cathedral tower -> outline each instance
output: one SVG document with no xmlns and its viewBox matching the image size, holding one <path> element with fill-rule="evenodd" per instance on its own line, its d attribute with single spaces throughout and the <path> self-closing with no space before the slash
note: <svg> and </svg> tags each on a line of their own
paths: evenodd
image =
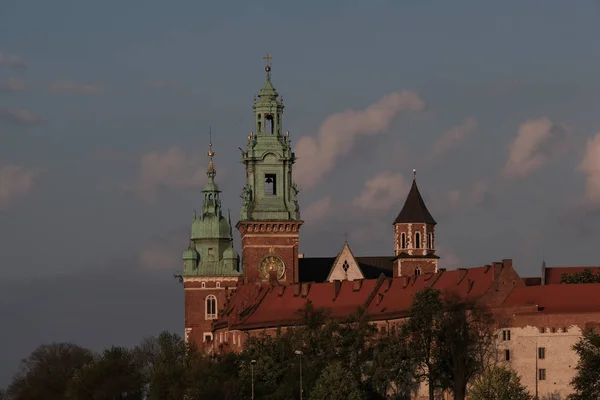
<svg viewBox="0 0 600 400">
<path fill-rule="evenodd" d="M 183 254 L 184 270 L 182 275 L 185 291 L 185 333 L 186 341 L 190 339 L 198 345 L 212 341 L 212 321 L 218 318 L 219 311 L 224 305 L 230 293 L 235 287 L 241 275 L 239 268 L 239 257 L 233 246 L 232 228 L 229 215 L 224 217 L 221 206 L 220 191 L 215 181 L 216 170 L 213 162 L 214 152 L 210 143 L 208 152 L 209 162 L 207 170 L 208 182 L 203 189 L 203 198 L 202 211 L 199 216 L 194 212 L 191 229 L 191 237 L 188 249 Z"/>
<path fill-rule="evenodd" d="M 412 185 L 402 209 L 393 223 L 394 227 L 395 256 L 394 267 L 394 276 L 418 275 L 426 273 L 437 272 L 439 258 L 435 253 L 435 228 L 436 222 L 428 210 L 417 186 L 416 179 L 416 171 L 412 170 L 414 175 Z"/>
<path fill-rule="evenodd" d="M 296 160 L 292 149 L 289 134 L 282 131 L 283 104 L 271 82 L 271 67 L 269 62 L 271 58 L 267 53 L 266 79 L 265 83 L 253 105 L 255 126 L 255 131 L 248 135 L 247 151 L 242 150 L 242 161 L 246 169 L 246 183 L 241 195 L 243 202 L 240 219 L 237 226 L 241 234 L 244 277 L 247 281 L 276 279 L 283 283 L 298 283 L 298 252 L 299 230 L 303 222 L 300 217 L 297 195 L 299 190 L 292 180 L 292 166 Z"/>
</svg>

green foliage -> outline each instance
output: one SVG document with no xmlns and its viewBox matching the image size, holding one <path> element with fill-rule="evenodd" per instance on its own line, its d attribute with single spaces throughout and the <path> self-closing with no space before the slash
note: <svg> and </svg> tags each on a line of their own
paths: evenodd
<svg viewBox="0 0 600 400">
<path fill-rule="evenodd" d="M 576 393 L 568 398 L 572 400 L 596 399 L 600 398 L 600 335 L 592 332 L 586 332 L 579 341 L 575 344 L 573 348 L 579 356 L 579 360 L 576 369 L 577 373 L 571 383 Z"/>
<path fill-rule="evenodd" d="M 63 400 L 72 377 L 74 373 L 88 363 L 93 362 L 93 354 L 88 350 L 70 343 L 55 343 L 47 345 L 43 345 L 34 350 L 28 358 L 23 360 L 20 370 L 13 379 L 6 392 L 6 398 L 13 400 Z"/>
<path fill-rule="evenodd" d="M 349 368 L 344 366 L 339 361 L 331 364 L 324 368 L 313 389 L 309 398 L 312 400 L 320 400 L 324 399 L 333 400 L 360 400 L 364 399 L 364 395 L 355 379 L 354 375 Z"/>
<path fill-rule="evenodd" d="M 600 283 L 600 268 L 595 275 L 592 270 L 586 267 L 582 272 L 570 274 L 566 273 L 562 274 L 560 282 L 567 284 L 575 284 L 596 283 Z"/>
<path fill-rule="evenodd" d="M 473 384 L 469 392 L 469 400 L 533 400 L 533 397 L 529 394 L 527 390 L 521 383 L 520 378 L 515 371 L 501 366 L 494 366 L 476 379 Z"/>
<path fill-rule="evenodd" d="M 373 387 L 378 394 L 384 398 L 388 398 L 399 400 L 409 400 L 412 392 L 417 389 L 414 377 L 415 365 L 415 361 L 412 356 L 412 348 L 405 335 L 391 335 L 377 342 L 374 352 L 371 373 Z"/>
</svg>

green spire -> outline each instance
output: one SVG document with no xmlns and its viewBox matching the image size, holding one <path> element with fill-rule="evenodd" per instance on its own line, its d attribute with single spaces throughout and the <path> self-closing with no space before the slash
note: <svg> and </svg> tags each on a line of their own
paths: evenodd
<svg viewBox="0 0 600 400">
<path fill-rule="evenodd" d="M 299 190 L 292 180 L 292 166 L 295 161 L 295 156 L 292 150 L 289 132 L 282 134 L 282 125 L 284 105 L 271 81 L 271 57 L 268 53 L 264 58 L 268 62 L 265 68 L 266 74 L 266 81 L 253 105 L 256 133 L 251 132 L 248 138 L 248 146 L 247 151 L 242 151 L 242 161 L 246 167 L 247 182 L 242 192 L 243 205 L 241 213 L 241 220 L 301 220 L 296 196 Z"/>
<path fill-rule="evenodd" d="M 216 170 L 214 163 L 215 152 L 212 150 L 212 137 L 209 143 L 208 157 L 209 161 L 206 173 L 209 180 L 202 191 L 203 195 L 202 214 L 197 216 L 195 211 L 191 229 L 191 237 L 190 248 L 184 252 L 184 276 L 236 276 L 240 274 L 238 256 L 233 247 L 233 238 L 230 217 L 226 219 L 223 215 L 219 188 L 215 182 Z M 194 260 L 199 260 L 196 269 L 194 265 Z M 195 250 L 197 258 L 193 258 Z"/>
</svg>

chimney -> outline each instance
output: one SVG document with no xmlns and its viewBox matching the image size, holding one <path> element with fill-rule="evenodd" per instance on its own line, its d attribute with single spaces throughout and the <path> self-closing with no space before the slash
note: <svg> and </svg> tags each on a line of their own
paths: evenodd
<svg viewBox="0 0 600 400">
<path fill-rule="evenodd" d="M 342 283 L 342 282 L 343 281 L 337 280 L 333 282 L 333 287 L 334 291 L 333 296 L 333 300 L 337 300 L 336 299 L 341 289 Z"/>
<path fill-rule="evenodd" d="M 353 281 L 353 292 L 360 291 L 362 284 L 362 279 L 358 279 Z"/>
<path fill-rule="evenodd" d="M 458 279 L 457 284 L 461 284 L 460 283 L 464 278 L 467 274 L 468 271 L 467 268 L 459 268 L 457 269 L 458 273 Z"/>
<path fill-rule="evenodd" d="M 506 268 L 512 268 L 512 263 L 513 265 L 512 259 L 503 259 L 502 261 L 502 265 Z"/>
<path fill-rule="evenodd" d="M 305 257 L 304 253 L 299 253 L 298 256 L 299 260 L 300 259 Z"/>
<path fill-rule="evenodd" d="M 301 292 L 301 297 L 306 298 L 308 294 L 310 289 L 310 283 L 302 283 Z"/>
</svg>

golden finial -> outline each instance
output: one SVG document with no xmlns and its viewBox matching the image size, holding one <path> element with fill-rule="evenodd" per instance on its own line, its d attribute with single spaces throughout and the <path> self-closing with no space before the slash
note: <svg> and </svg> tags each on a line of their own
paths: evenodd
<svg viewBox="0 0 600 400">
<path fill-rule="evenodd" d="M 271 81 L 270 80 L 270 76 L 271 68 L 270 61 L 272 58 L 270 54 L 268 53 L 262 58 L 267 61 L 266 62 L 265 70 L 267 74 L 267 80 Z"/>
<path fill-rule="evenodd" d="M 210 125 L 209 128 L 209 148 L 208 155 L 210 158 L 214 157 L 215 153 L 212 149 L 212 130 Z"/>
<path fill-rule="evenodd" d="M 416 169 L 413 169 L 413 179 L 416 180 Z"/>
</svg>

